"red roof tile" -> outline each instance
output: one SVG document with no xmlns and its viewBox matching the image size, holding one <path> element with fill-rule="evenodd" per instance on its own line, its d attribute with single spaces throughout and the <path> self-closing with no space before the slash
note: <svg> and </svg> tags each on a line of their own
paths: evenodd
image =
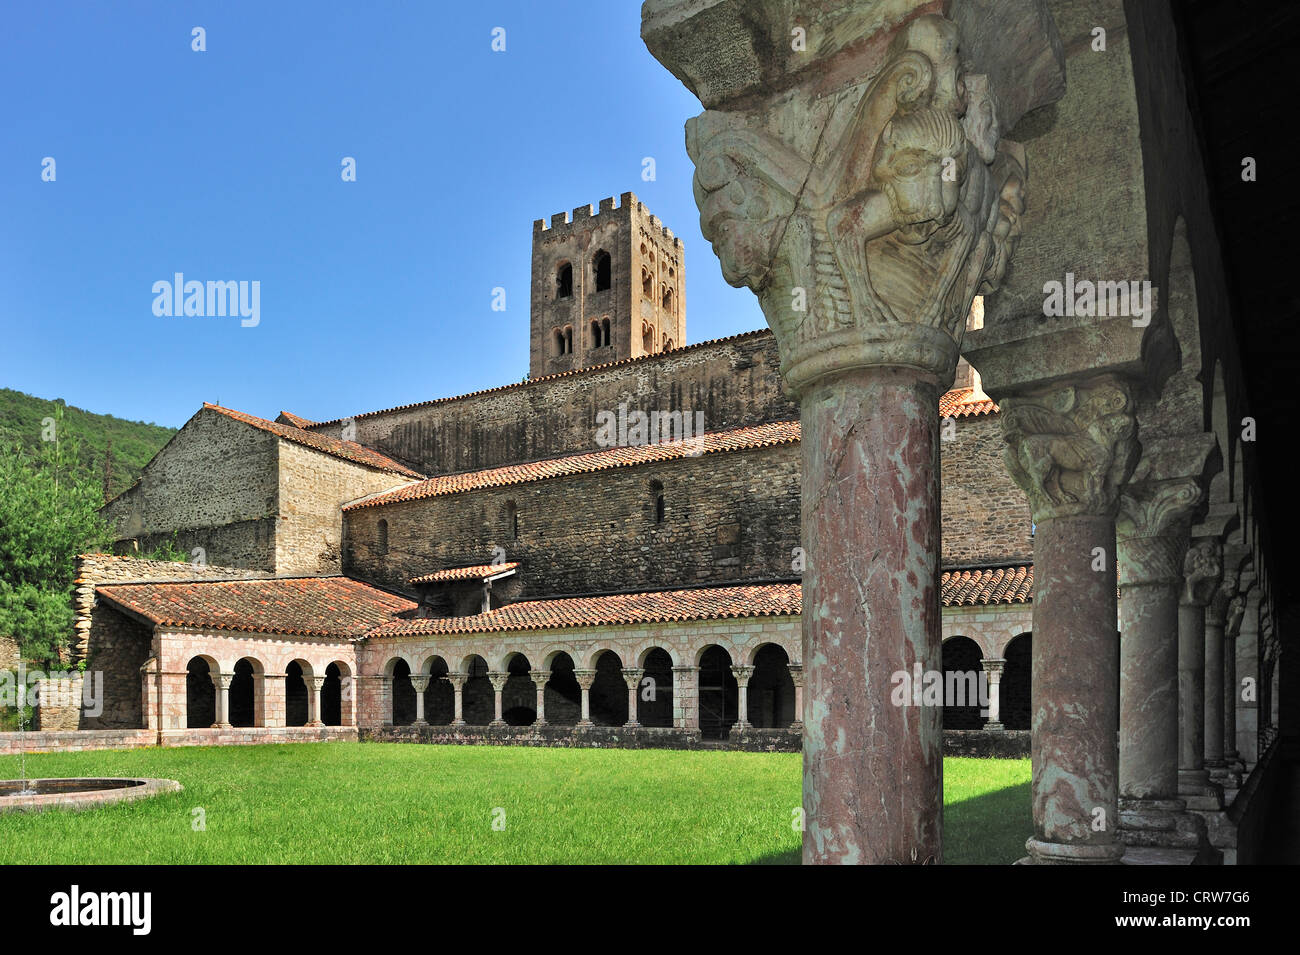
<svg viewBox="0 0 1300 955">
<path fill-rule="evenodd" d="M 308 578 L 125 584 L 104 585 L 95 589 L 98 595 L 161 626 L 345 638 L 357 637 L 403 613 L 415 611 L 416 603 L 347 577 Z"/>
<path fill-rule="evenodd" d="M 351 462 L 417 479 L 424 476 L 379 453 L 356 443 L 320 434 L 297 427 L 267 420 L 248 414 L 205 402 L 204 407 L 292 442 Z"/>
<path fill-rule="evenodd" d="M 415 584 L 422 584 L 474 580 L 483 580 L 487 578 L 505 574 L 519 567 L 519 561 L 496 564 L 479 565 L 446 569 L 413 578 L 408 583 Z"/>
<path fill-rule="evenodd" d="M 950 416 L 955 418 L 970 417 L 999 412 L 998 406 L 989 397 L 975 398 L 972 388 L 957 388 L 947 392 L 940 397 L 939 410 L 941 419 Z"/>
<path fill-rule="evenodd" d="M 941 576 L 942 602 L 944 606 L 970 606 L 1008 603 L 1030 603 L 1033 596 L 1033 577 L 1031 565 L 946 571 Z"/>
<path fill-rule="evenodd" d="M 569 475 L 669 460 L 690 456 L 698 447 L 694 440 L 688 441 L 612 448 L 551 459 L 458 474 L 440 476 L 361 499 L 345 506 L 345 511 L 460 493 L 473 490 L 534 482 Z M 798 421 L 786 421 L 705 434 L 702 442 L 703 454 L 739 451 L 799 442 L 800 428 Z"/>
<path fill-rule="evenodd" d="M 286 411 L 282 410 L 275 420 L 280 423 L 286 424 L 295 427 L 305 429 L 317 423 L 310 420 Z"/>
<path fill-rule="evenodd" d="M 762 585 L 721 587 L 584 597 L 558 598 L 517 602 L 485 613 L 467 616 L 393 621 L 371 631 L 366 637 L 390 637 L 547 629 L 725 618 L 736 618 L 799 614 L 801 607 L 801 586 L 792 582 Z"/>
</svg>

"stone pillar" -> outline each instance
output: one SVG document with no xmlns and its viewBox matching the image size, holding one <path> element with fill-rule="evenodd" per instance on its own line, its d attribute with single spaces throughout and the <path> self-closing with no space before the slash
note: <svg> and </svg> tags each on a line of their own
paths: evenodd
<svg viewBox="0 0 1300 955">
<path fill-rule="evenodd" d="M 749 680 L 752 676 L 754 668 L 752 665 L 733 665 L 731 669 L 738 685 L 738 702 L 737 721 L 731 728 L 730 735 L 737 735 L 753 727 L 748 720 L 748 702 L 747 689 Z"/>
<path fill-rule="evenodd" d="M 1202 537 L 1194 539 L 1184 561 L 1184 585 L 1179 608 L 1179 793 L 1191 809 L 1221 809 L 1221 790 L 1210 783 L 1209 775 L 1204 766 L 1205 731 L 1204 722 L 1205 690 L 1205 610 L 1222 576 L 1221 545 L 1217 538 Z"/>
<path fill-rule="evenodd" d="M 1229 604 L 1224 629 L 1223 678 L 1222 686 L 1224 730 L 1223 735 L 1225 769 L 1224 790 L 1240 788 L 1245 767 L 1238 749 L 1236 726 L 1237 675 L 1237 638 L 1244 615 L 1246 600 L 1244 589 L 1248 589 L 1250 574 L 1242 574 L 1239 580 L 1238 591 Z"/>
<path fill-rule="evenodd" d="M 1193 510 L 1204 496 L 1197 478 L 1145 482 L 1129 485 L 1122 493 L 1117 538 L 1120 591 L 1120 684 L 1119 807 L 1125 845 L 1196 848 L 1200 836 L 1195 820 L 1186 814 L 1186 803 L 1178 798 L 1179 598 Z"/>
<path fill-rule="evenodd" d="M 428 725 L 425 715 L 425 694 L 431 679 L 430 674 L 423 673 L 419 674 L 410 674 L 410 679 L 416 698 L 416 711 L 413 725 L 421 726 Z"/>
<path fill-rule="evenodd" d="M 380 676 L 380 698 L 382 702 L 382 711 L 385 717 L 384 725 L 395 725 L 395 714 L 394 679 L 391 673 Z"/>
<path fill-rule="evenodd" d="M 494 690 L 494 717 L 489 725 L 496 726 L 503 726 L 507 725 L 503 718 L 503 691 L 510 674 L 506 672 L 489 672 L 487 676 Z"/>
<path fill-rule="evenodd" d="M 1204 765 L 1212 782 L 1222 786 L 1229 777 L 1224 752 L 1225 705 L 1223 696 L 1224 676 L 1224 631 L 1228 606 L 1236 592 L 1237 580 L 1235 571 L 1228 570 L 1205 611 L 1204 730 Z"/>
<path fill-rule="evenodd" d="M 229 719 L 229 691 L 235 675 L 234 673 L 220 673 L 213 677 L 214 685 L 217 689 L 216 698 L 216 721 L 213 725 L 214 728 L 232 728 Z"/>
<path fill-rule="evenodd" d="M 581 692 L 581 704 L 580 719 L 576 725 L 585 727 L 594 725 L 590 718 L 590 705 L 589 692 L 596 675 L 596 671 L 588 669 L 574 669 L 575 678 L 579 684 Z"/>
<path fill-rule="evenodd" d="M 314 675 L 305 678 L 308 692 L 308 717 L 306 725 L 315 727 L 324 725 L 321 716 L 321 697 L 323 688 L 327 677 Z M 417 695 L 418 706 L 422 705 L 422 698 Z"/>
<path fill-rule="evenodd" d="M 624 667 L 622 673 L 628 689 L 628 718 L 624 728 L 637 728 L 641 725 L 638 720 L 638 692 L 641 680 L 644 674 L 644 669 Z"/>
<path fill-rule="evenodd" d="M 1005 728 L 1000 719 L 1000 680 L 1005 668 L 1005 659 L 982 659 L 981 664 L 983 669 L 987 676 L 988 686 L 988 716 L 983 728 L 987 731 L 996 732 L 1003 732 Z"/>
<path fill-rule="evenodd" d="M 545 670 L 533 670 L 531 674 L 536 690 L 536 716 L 534 726 L 546 726 L 545 711 L 545 688 L 550 676 L 549 672 Z"/>
<path fill-rule="evenodd" d="M 1258 759 L 1258 663 L 1261 590 L 1258 584 L 1247 596 L 1246 607 L 1237 640 L 1237 683 L 1235 690 L 1238 752 L 1247 772 L 1253 771 Z"/>
<path fill-rule="evenodd" d="M 466 726 L 462 711 L 463 697 L 463 689 L 468 677 L 467 673 L 451 671 L 446 676 L 452 684 L 454 695 L 454 709 L 452 727 Z"/>
<path fill-rule="evenodd" d="M 803 732 L 803 701 L 804 679 L 802 663 L 789 663 L 788 667 L 794 686 L 795 693 L 794 710 L 794 719 L 789 728 L 792 732 Z"/>
<path fill-rule="evenodd" d="M 269 673 L 264 676 L 262 683 L 264 694 L 264 721 L 260 724 L 269 727 L 287 727 L 286 682 L 287 678 L 285 673 Z M 257 689 L 255 681 L 255 694 Z"/>
<path fill-rule="evenodd" d="M 1028 496 L 1036 526 L 1034 542 L 1034 577 L 1032 681 L 1032 799 L 1035 834 L 1026 844 L 1032 863 L 1117 863 L 1125 849 L 1118 837 L 1118 752 L 1119 648 L 1116 593 L 1116 520 L 1119 490 L 1128 479 L 1141 451 L 1135 436 L 1134 403 L 1126 379 L 1105 375 L 1041 391 L 1001 399 L 1002 423 L 1008 446 L 1004 460 L 1012 477 Z"/>
<path fill-rule="evenodd" d="M 674 717 L 673 721 L 675 728 L 693 730 L 699 729 L 698 666 L 674 666 L 672 670 L 674 683 L 673 688 Z"/>
<path fill-rule="evenodd" d="M 804 863 L 942 862 L 942 708 L 913 709 L 892 704 L 895 671 L 941 670 L 938 397 L 953 381 L 961 337 L 974 294 L 998 287 L 1018 237 L 1025 174 L 1023 149 L 999 138 L 1028 106 L 1056 99 L 1063 88 L 1059 44 L 1044 7 L 1021 30 L 994 6 L 970 27 L 982 38 L 958 53 L 960 27 L 919 2 L 905 2 L 892 18 L 863 17 L 863 4 L 796 1 L 785 4 L 655 2 L 643 6 L 643 35 L 652 53 L 699 95 L 707 111 L 687 122 L 686 149 L 696 165 L 694 185 L 703 235 L 711 241 L 727 282 L 754 290 L 779 343 L 786 389 L 800 399 L 802 424 L 803 652 L 809 701 L 804 714 Z M 816 37 L 853 36 L 853 44 L 814 43 L 807 53 L 789 54 L 792 21 Z M 981 74 L 963 75 L 963 63 L 986 63 L 1017 88 L 1012 98 Z M 1021 69 L 1036 76 L 1019 87 Z"/>
</svg>

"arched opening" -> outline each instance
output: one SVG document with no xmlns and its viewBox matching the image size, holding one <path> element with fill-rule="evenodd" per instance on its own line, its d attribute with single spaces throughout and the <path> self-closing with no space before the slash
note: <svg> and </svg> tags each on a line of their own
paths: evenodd
<svg viewBox="0 0 1300 955">
<path fill-rule="evenodd" d="M 575 669 L 574 661 L 568 653 L 561 651 L 552 658 L 549 670 L 549 679 L 545 686 L 545 715 L 547 722 L 559 725 L 574 725 L 579 721 L 581 709 L 581 690 L 574 673 Z"/>
<path fill-rule="evenodd" d="M 519 535 L 519 523 L 517 503 L 513 500 L 508 500 L 505 505 L 505 514 L 506 528 L 511 538 L 517 539 Z"/>
<path fill-rule="evenodd" d="M 650 271 L 643 267 L 642 270 L 642 286 L 643 296 L 648 299 L 653 299 L 653 285 L 654 287 L 653 277 Z"/>
<path fill-rule="evenodd" d="M 556 282 L 557 286 L 557 298 L 567 298 L 572 296 L 573 290 L 573 272 L 572 265 L 568 263 L 562 263 L 557 270 Z"/>
<path fill-rule="evenodd" d="M 565 354 L 573 354 L 573 331 L 572 326 L 566 326 L 564 331 L 565 343 Z"/>
<path fill-rule="evenodd" d="M 229 692 L 229 709 L 228 720 L 233 727 L 250 727 L 259 725 L 260 707 L 259 691 L 263 669 L 259 662 L 251 658 L 243 658 L 235 664 L 234 673 Z"/>
<path fill-rule="evenodd" d="M 509 726 L 522 726 L 530 725 L 536 721 L 536 692 L 529 661 L 523 654 L 514 654 L 508 661 L 506 669 L 508 676 L 502 691 L 503 719 Z"/>
<path fill-rule="evenodd" d="M 595 291 L 599 292 L 611 289 L 611 256 L 603 250 L 598 250 L 593 259 L 593 268 L 595 276 Z"/>
<path fill-rule="evenodd" d="M 601 321 L 602 329 L 602 338 L 604 346 L 612 346 L 611 327 L 610 319 L 606 318 Z"/>
<path fill-rule="evenodd" d="M 321 691 L 320 710 L 320 721 L 327 726 L 343 726 L 344 680 L 348 678 L 350 686 L 350 673 L 345 666 L 333 661 L 327 666 Z"/>
<path fill-rule="evenodd" d="M 978 691 L 982 674 L 981 653 L 978 644 L 965 636 L 955 636 L 942 643 L 942 661 L 944 681 L 944 703 L 942 723 L 944 729 L 963 730 L 981 729 L 984 719 L 981 715 Z"/>
<path fill-rule="evenodd" d="M 589 692 L 590 718 L 595 725 L 620 726 L 627 722 L 628 712 L 628 698 L 627 687 L 622 675 L 621 658 L 612 651 L 604 651 L 596 658 L 595 677 Z"/>
<path fill-rule="evenodd" d="M 653 648 L 644 655 L 641 666 L 644 671 L 638 691 L 638 722 L 645 727 L 671 727 L 673 720 L 673 685 L 672 660 L 668 652 L 661 648 Z"/>
<path fill-rule="evenodd" d="M 187 728 L 205 728 L 213 726 L 216 722 L 216 669 L 205 657 L 197 656 L 188 661 L 186 680 L 186 699 L 187 707 L 186 724 Z"/>
<path fill-rule="evenodd" d="M 454 719 L 454 688 L 447 676 L 450 667 L 442 656 L 435 656 L 426 665 L 425 670 L 431 676 L 425 692 L 425 721 L 432 725 L 450 725 Z"/>
<path fill-rule="evenodd" d="M 663 484 L 657 480 L 652 480 L 649 485 L 650 493 L 650 502 L 652 518 L 655 524 L 663 524 L 665 517 L 665 501 Z"/>
<path fill-rule="evenodd" d="M 1029 730 L 1031 726 L 1032 702 L 1032 633 L 1025 632 L 1010 640 L 1004 651 L 1006 662 L 999 689 L 999 706 L 1001 722 L 1007 730 Z"/>
<path fill-rule="evenodd" d="M 563 332 L 560 328 L 554 331 L 555 353 L 556 357 L 565 355 L 565 340 Z"/>
<path fill-rule="evenodd" d="M 711 645 L 701 654 L 699 668 L 699 693 L 700 727 L 703 738 L 724 740 L 737 719 L 738 707 L 738 684 L 731 669 L 732 661 L 728 652 L 720 646 Z"/>
<path fill-rule="evenodd" d="M 410 679 L 410 665 L 403 659 L 399 658 L 392 664 L 392 725 L 409 725 L 414 722 L 416 713 L 416 696 L 414 687 Z"/>
<path fill-rule="evenodd" d="M 463 670 L 468 674 L 462 694 L 462 716 L 466 723 L 472 725 L 488 725 L 495 717 L 495 692 L 488 677 L 489 668 L 484 658 L 478 655 L 472 655 Z"/>
<path fill-rule="evenodd" d="M 308 724 L 309 708 L 308 694 L 310 690 L 305 679 L 305 671 L 300 661 L 294 661 L 289 663 L 285 671 L 285 710 L 286 726 L 304 726 Z"/>
<path fill-rule="evenodd" d="M 674 301 L 673 290 L 670 288 L 666 288 L 663 293 L 661 305 L 663 310 L 672 315 Z"/>
<path fill-rule="evenodd" d="M 389 551 L 389 527 L 386 519 L 380 519 L 377 523 L 377 534 L 376 551 L 379 556 L 386 556 Z"/>
<path fill-rule="evenodd" d="M 794 682 L 789 670 L 789 657 L 784 648 L 776 644 L 768 644 L 759 648 L 753 659 L 754 669 L 750 677 L 747 692 L 747 720 L 756 728 L 786 728 L 795 721 L 794 705 L 795 695 Z"/>
<path fill-rule="evenodd" d="M 599 321 L 593 320 L 590 327 L 590 348 L 594 349 L 602 347 L 603 343 L 602 338 L 602 331 Z"/>
</svg>

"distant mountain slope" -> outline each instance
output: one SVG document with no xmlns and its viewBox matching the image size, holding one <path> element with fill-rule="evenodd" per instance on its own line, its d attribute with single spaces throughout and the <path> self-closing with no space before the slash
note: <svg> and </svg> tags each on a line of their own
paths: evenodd
<svg viewBox="0 0 1300 955">
<path fill-rule="evenodd" d="M 76 438 L 82 447 L 84 468 L 97 479 L 102 480 L 107 448 L 111 440 L 112 460 L 110 496 L 116 495 L 133 483 L 147 463 L 175 433 L 175 429 L 148 423 L 130 421 L 65 405 L 60 438 Z M 11 444 L 17 442 L 29 450 L 37 449 L 42 439 L 42 420 L 54 415 L 55 406 L 63 403 L 61 399 L 44 399 L 9 389 L 0 388 L 0 443 Z"/>
</svg>

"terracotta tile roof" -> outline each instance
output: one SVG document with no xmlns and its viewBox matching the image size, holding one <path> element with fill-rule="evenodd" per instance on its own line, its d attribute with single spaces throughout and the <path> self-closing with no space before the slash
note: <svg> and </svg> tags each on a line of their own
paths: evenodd
<svg viewBox="0 0 1300 955">
<path fill-rule="evenodd" d="M 686 457 L 698 448 L 694 441 L 679 442 L 612 448 L 551 459 L 472 472 L 440 476 L 366 497 L 344 506 L 345 511 L 454 494 L 479 489 L 528 483 L 569 475 L 637 465 Z M 800 435 L 799 421 L 784 421 L 720 432 L 705 433 L 702 454 L 730 452 L 797 443 Z"/>
<path fill-rule="evenodd" d="M 801 586 L 793 582 L 761 585 L 702 588 L 657 592 L 521 601 L 484 613 L 461 617 L 401 620 L 384 624 L 366 634 L 367 638 L 531 630 L 709 619 L 755 617 L 799 614 L 801 607 Z"/>
<path fill-rule="evenodd" d="M 125 584 L 98 586 L 96 594 L 161 626 L 345 638 L 353 638 L 416 608 L 416 603 L 347 577 L 306 578 Z"/>
<path fill-rule="evenodd" d="M 625 359 L 563 372 L 463 394 L 402 405 L 351 416 L 353 420 L 452 402 L 474 397 L 528 387 L 539 383 L 603 371 L 611 368 L 660 359 L 727 342 L 735 341 L 773 334 L 769 328 L 765 328 L 677 347 L 671 351 Z M 317 423 L 312 427 L 323 427 L 340 424 L 346 419 L 341 417 Z"/>
<path fill-rule="evenodd" d="M 496 564 L 478 565 L 465 567 L 446 569 L 413 578 L 408 583 L 413 584 L 439 583 L 472 580 L 482 580 L 486 578 L 505 574 L 519 567 L 518 561 Z"/>
<path fill-rule="evenodd" d="M 277 422 L 304 429 L 316 424 L 316 422 L 310 420 L 286 411 L 282 410 L 275 420 Z"/>
<path fill-rule="evenodd" d="M 267 420 L 248 414 L 205 402 L 204 407 L 292 442 L 351 462 L 421 480 L 424 476 L 409 469 L 384 455 L 356 443 L 320 434 L 297 427 Z"/>
<path fill-rule="evenodd" d="M 955 418 L 970 417 L 999 412 L 998 406 L 988 396 L 976 399 L 972 388 L 955 388 L 940 397 L 939 410 L 941 418 L 951 416 Z"/>
<path fill-rule="evenodd" d="M 1031 603 L 1033 595 L 1033 583 L 1032 564 L 997 568 L 959 569 L 943 572 L 941 576 L 942 602 L 944 606 L 968 606 L 998 604 Z"/>
</svg>

